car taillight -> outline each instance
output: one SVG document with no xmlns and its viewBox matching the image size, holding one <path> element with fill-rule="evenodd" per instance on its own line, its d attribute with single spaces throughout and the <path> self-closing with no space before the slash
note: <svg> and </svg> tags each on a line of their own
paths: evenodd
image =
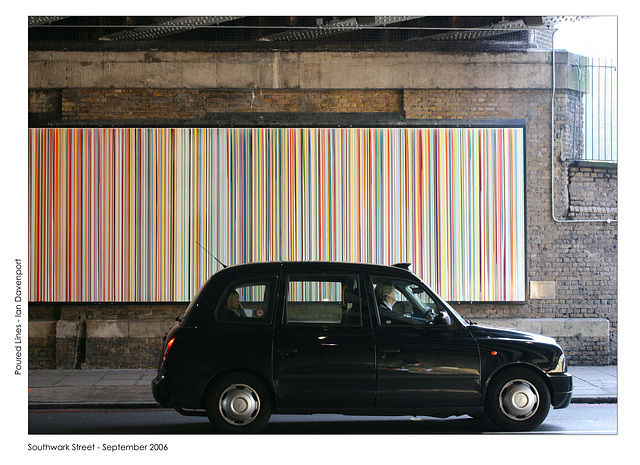
<svg viewBox="0 0 640 465">
<path fill-rule="evenodd" d="M 175 340 L 175 338 L 171 338 L 167 343 L 165 351 L 162 358 L 162 368 L 164 368 L 167 356 L 168 356 L 169 351 L 173 344 Z"/>
</svg>

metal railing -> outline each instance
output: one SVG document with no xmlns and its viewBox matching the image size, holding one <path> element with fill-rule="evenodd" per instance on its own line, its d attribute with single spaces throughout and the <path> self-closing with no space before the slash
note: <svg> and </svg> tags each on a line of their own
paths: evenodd
<svg viewBox="0 0 640 465">
<path fill-rule="evenodd" d="M 580 78 L 580 91 L 582 92 L 583 148 L 580 159 L 584 160 L 610 162 L 617 162 L 617 119 L 618 115 L 617 96 L 617 68 L 613 59 L 593 58 L 582 58 L 579 66 Z"/>
</svg>

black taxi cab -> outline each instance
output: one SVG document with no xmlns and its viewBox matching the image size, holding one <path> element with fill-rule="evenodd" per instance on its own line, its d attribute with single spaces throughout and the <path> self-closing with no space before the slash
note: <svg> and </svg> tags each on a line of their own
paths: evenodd
<svg viewBox="0 0 640 465">
<path fill-rule="evenodd" d="M 543 423 L 551 407 L 558 409 L 569 406 L 573 384 L 562 348 L 551 338 L 519 331 L 484 327 L 467 321 L 402 264 L 392 266 L 333 262 L 264 262 L 227 267 L 212 275 L 192 301 L 181 319 L 165 334 L 156 378 L 152 382 L 153 395 L 160 406 L 173 408 L 184 415 L 206 415 L 216 430 L 230 432 L 260 432 L 272 414 L 302 414 L 329 413 L 371 415 L 416 415 L 442 417 L 467 414 L 488 416 L 501 430 L 528 431 Z"/>
</svg>

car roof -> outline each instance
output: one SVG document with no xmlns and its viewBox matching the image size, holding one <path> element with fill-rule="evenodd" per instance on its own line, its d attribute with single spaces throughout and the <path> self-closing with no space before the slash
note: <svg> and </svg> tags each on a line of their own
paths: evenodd
<svg viewBox="0 0 640 465">
<path fill-rule="evenodd" d="M 332 261 L 314 261 L 276 261 L 254 262 L 229 266 L 224 268 L 217 273 L 227 274 L 263 272 L 276 272 L 282 270 L 289 272 L 300 273 L 327 272 L 356 272 L 375 273 L 409 275 L 413 276 L 409 269 L 410 263 L 401 263 L 389 265 L 354 262 Z"/>
</svg>

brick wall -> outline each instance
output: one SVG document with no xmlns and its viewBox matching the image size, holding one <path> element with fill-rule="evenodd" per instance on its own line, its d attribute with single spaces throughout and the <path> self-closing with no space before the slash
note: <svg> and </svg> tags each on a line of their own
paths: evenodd
<svg viewBox="0 0 640 465">
<path fill-rule="evenodd" d="M 505 89 L 501 90 L 490 89 L 466 90 L 414 90 L 406 89 L 404 93 L 404 109 L 407 119 L 444 120 L 479 120 L 524 119 L 530 122 L 542 119 L 545 115 L 549 115 L 550 92 L 546 90 Z"/>
<path fill-rule="evenodd" d="M 592 219 L 617 219 L 617 165 L 610 166 L 589 162 L 575 162 L 570 164 L 567 171 L 568 181 L 568 193 L 570 201 L 569 218 L 576 218 L 580 217 Z"/>
<path fill-rule="evenodd" d="M 29 89 L 28 110 L 30 114 L 43 114 L 50 113 L 54 114 L 56 113 L 61 114 L 61 90 L 41 89 Z"/>
<path fill-rule="evenodd" d="M 185 311 L 188 302 L 164 303 L 33 303 L 29 303 L 29 350 L 28 359 L 29 367 L 46 369 L 83 367 L 88 368 L 108 367 L 115 368 L 128 368 L 132 367 L 153 368 L 157 365 L 158 358 L 164 333 L 175 323 L 175 319 Z"/>
<path fill-rule="evenodd" d="M 496 124 L 515 120 L 526 123 L 527 282 L 544 281 L 555 284 L 555 296 L 543 299 L 528 298 L 524 303 L 453 303 L 465 316 L 492 321 L 554 319 L 565 329 L 553 335 L 563 344 L 571 364 L 608 364 L 617 362 L 617 223 L 569 223 L 565 220 L 617 218 L 617 169 L 572 163 L 581 146 L 580 95 L 572 89 L 559 88 L 555 94 L 555 121 L 551 125 L 551 90 L 547 84 L 548 59 L 540 54 L 456 55 L 387 54 L 380 60 L 381 74 L 371 72 L 376 69 L 375 54 L 367 53 L 365 74 L 347 75 L 357 71 L 358 54 L 290 56 L 252 61 L 250 56 L 242 57 L 243 73 L 235 77 L 218 72 L 214 83 L 238 83 L 236 87 L 196 85 L 211 78 L 210 73 L 201 78 L 187 73 L 174 82 L 167 73 L 166 86 L 146 85 L 145 62 L 141 62 L 135 85 L 128 87 L 122 75 L 109 86 L 104 70 L 84 80 L 77 70 L 72 77 L 83 86 L 52 85 L 66 80 L 58 72 L 42 75 L 41 84 L 36 75 L 41 64 L 30 68 L 29 112 L 31 126 L 137 125 L 214 126 L 218 124 L 243 124 L 260 114 L 260 125 L 289 125 L 292 115 L 306 118 L 306 122 L 328 125 L 379 122 L 379 115 L 386 115 L 389 125 L 420 121 L 425 124 Z M 63 304 L 31 304 L 29 367 L 67 366 L 76 359 L 73 329 L 83 317 L 87 322 L 85 366 L 155 366 L 160 335 L 135 325 L 144 320 L 167 328 L 185 304 L 140 304 L 79 305 Z M 273 87 L 243 86 L 245 73 L 277 62 L 279 69 L 292 69 L 296 76 L 276 75 L 277 68 L 254 78 L 273 76 Z M 134 66 L 135 54 L 125 55 L 120 65 Z M 163 65 L 161 61 L 153 63 L 154 78 Z M 335 60 L 348 66 L 343 77 Z M 375 83 L 369 88 L 357 88 L 358 83 Z M 107 63 L 105 69 L 116 69 L 120 63 Z M 554 136 L 552 175 L 551 132 Z M 552 180 L 555 191 L 551 200 Z"/>
<path fill-rule="evenodd" d="M 308 91 L 259 89 L 253 90 L 174 89 L 64 89 L 61 93 L 61 118 L 76 120 L 179 120 L 200 121 L 206 119 L 207 115 L 212 113 L 263 112 L 329 113 L 376 112 L 401 112 L 401 92 L 386 90 L 326 90 Z"/>
</svg>

